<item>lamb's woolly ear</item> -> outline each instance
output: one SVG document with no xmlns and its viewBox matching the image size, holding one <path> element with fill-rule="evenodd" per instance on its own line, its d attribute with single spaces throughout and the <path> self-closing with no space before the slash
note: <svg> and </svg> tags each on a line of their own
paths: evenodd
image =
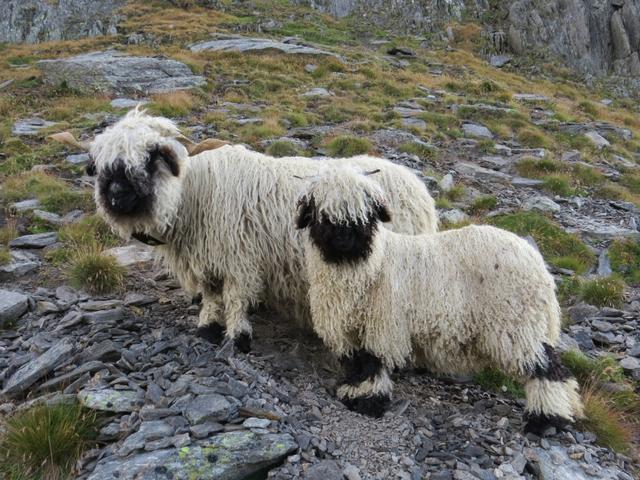
<svg viewBox="0 0 640 480">
<path fill-rule="evenodd" d="M 315 206 L 314 198 L 308 199 L 307 197 L 303 197 L 299 200 L 297 210 L 296 225 L 297 229 L 303 229 L 307 227 L 312 223 Z"/>
<path fill-rule="evenodd" d="M 150 151 L 150 161 L 154 162 L 161 161 L 165 163 L 172 174 L 177 177 L 180 175 L 180 163 L 178 155 L 172 147 L 167 144 L 157 146 Z"/>
<path fill-rule="evenodd" d="M 91 157 L 85 168 L 85 171 L 88 176 L 94 176 L 96 175 L 96 171 L 95 162 Z"/>
<path fill-rule="evenodd" d="M 74 135 L 67 131 L 54 134 L 48 136 L 47 139 L 59 142 L 67 145 L 72 146 L 81 150 L 88 151 L 90 147 L 90 142 L 84 141 L 78 141 L 74 136 Z"/>
<path fill-rule="evenodd" d="M 376 206 L 375 213 L 376 216 L 381 222 L 386 223 L 391 221 L 392 220 L 391 215 L 386 205 L 381 203 Z"/>
<path fill-rule="evenodd" d="M 213 150 L 221 147 L 229 143 L 218 139 L 208 138 L 199 143 L 195 143 L 186 137 L 180 136 L 175 138 L 179 142 L 187 149 L 189 156 L 194 156 L 205 151 Z"/>
</svg>

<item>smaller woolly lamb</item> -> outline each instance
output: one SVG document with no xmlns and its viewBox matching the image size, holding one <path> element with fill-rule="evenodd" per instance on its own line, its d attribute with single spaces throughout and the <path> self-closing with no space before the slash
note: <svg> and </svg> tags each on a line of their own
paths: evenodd
<svg viewBox="0 0 640 480">
<path fill-rule="evenodd" d="M 540 433 L 549 425 L 563 425 L 583 416 L 577 381 L 561 363 L 554 349 L 560 334 L 560 309 L 555 294 L 555 285 L 539 253 L 524 240 L 513 234 L 490 226 L 474 226 L 428 235 L 410 236 L 391 232 L 380 224 L 391 220 L 384 193 L 371 175 L 352 169 L 330 170 L 313 178 L 298 204 L 297 228 L 306 230 L 304 241 L 313 327 L 328 347 L 339 356 L 347 376 L 337 389 L 337 396 L 351 409 L 374 416 L 382 416 L 390 400 L 393 385 L 388 372 L 409 363 L 443 374 L 470 373 L 487 366 L 496 366 L 525 380 L 527 431 Z"/>
</svg>

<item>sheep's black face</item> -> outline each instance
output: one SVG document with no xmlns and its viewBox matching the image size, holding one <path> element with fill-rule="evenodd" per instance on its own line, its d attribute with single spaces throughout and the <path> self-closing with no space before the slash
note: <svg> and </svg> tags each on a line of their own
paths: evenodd
<svg viewBox="0 0 640 480">
<path fill-rule="evenodd" d="M 101 202 L 106 211 L 117 217 L 125 216 L 129 217 L 147 215 L 151 210 L 154 199 L 154 177 L 158 169 L 158 161 L 164 161 L 173 175 L 179 175 L 179 167 L 173 151 L 168 147 L 161 147 L 152 149 L 145 162 L 143 168 L 126 170 L 123 160 L 117 160 L 98 175 L 97 186 Z"/>
<path fill-rule="evenodd" d="M 385 222 L 390 221 L 390 214 L 384 205 L 377 205 L 364 223 L 350 221 L 345 223 L 335 224 L 325 217 L 318 219 L 315 210 L 315 203 L 312 198 L 309 202 L 301 202 L 297 222 L 298 229 L 309 227 L 309 234 L 312 242 L 320 251 L 325 261 L 333 264 L 354 263 L 366 260 L 370 255 L 372 250 L 373 238 L 377 230 L 379 221 Z"/>
</svg>

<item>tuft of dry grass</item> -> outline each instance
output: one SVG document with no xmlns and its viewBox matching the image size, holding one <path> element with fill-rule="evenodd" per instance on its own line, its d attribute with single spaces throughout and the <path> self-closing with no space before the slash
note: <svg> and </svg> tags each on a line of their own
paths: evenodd
<svg viewBox="0 0 640 480">
<path fill-rule="evenodd" d="M 122 287 L 125 279 L 126 269 L 118 264 L 114 257 L 104 254 L 101 248 L 97 245 L 82 248 L 72 253 L 69 262 L 68 276 L 71 284 L 78 289 L 83 289 L 92 294 L 100 295 L 112 292 Z"/>
<path fill-rule="evenodd" d="M 2 435 L 0 439 L 0 474 L 5 478 L 13 480 L 25 479 L 42 480 L 60 480 L 70 478 L 76 462 L 84 451 L 94 446 L 97 433 L 97 415 L 75 403 L 71 404 L 60 403 L 55 405 L 39 405 L 15 414 L 4 422 Z"/>
<path fill-rule="evenodd" d="M 148 110 L 152 113 L 158 115 L 171 118 L 178 117 L 182 117 L 188 115 L 196 107 L 196 98 L 192 93 L 185 91 L 178 91 L 174 92 L 154 95 L 152 103 L 148 106 Z"/>
</svg>

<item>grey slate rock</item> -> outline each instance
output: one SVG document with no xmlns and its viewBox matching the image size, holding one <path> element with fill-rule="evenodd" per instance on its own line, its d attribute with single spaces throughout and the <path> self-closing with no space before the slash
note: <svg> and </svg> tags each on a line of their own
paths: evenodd
<svg viewBox="0 0 640 480">
<path fill-rule="evenodd" d="M 463 123 L 462 127 L 464 134 L 470 137 L 484 138 L 489 139 L 493 139 L 493 135 L 490 130 L 486 127 L 478 124 L 470 123 Z"/>
<path fill-rule="evenodd" d="M 85 92 L 146 93 L 158 93 L 192 88 L 204 85 L 206 81 L 203 77 L 194 75 L 186 64 L 172 59 L 153 57 L 129 56 L 113 50 L 87 53 L 73 57 L 50 60 L 42 60 L 37 63 L 38 68 L 42 71 L 44 82 L 55 87 L 65 82 L 69 87 Z"/>
<path fill-rule="evenodd" d="M 48 233 L 43 233 L 27 235 L 22 236 L 10 241 L 8 245 L 12 248 L 40 249 L 56 243 L 58 239 L 58 234 L 55 232 L 46 232 Z"/>
<path fill-rule="evenodd" d="M 142 394 L 138 392 L 130 390 L 119 390 L 107 388 L 99 390 L 87 389 L 79 391 L 77 395 L 79 402 L 86 407 L 94 410 L 123 413 L 135 411 L 142 405 L 144 398 Z"/>
<path fill-rule="evenodd" d="M 343 475 L 342 471 L 335 461 L 329 460 L 324 460 L 310 467 L 302 478 L 306 480 L 343 480 Z"/>
<path fill-rule="evenodd" d="M 63 362 L 70 357 L 74 350 L 73 344 L 66 340 L 58 342 L 43 354 L 24 365 L 9 378 L 1 394 L 8 396 L 13 396 L 21 394 L 38 380 L 50 372 Z"/>
<path fill-rule="evenodd" d="M 37 118 L 29 118 L 21 120 L 15 122 L 12 129 L 12 134 L 16 136 L 27 136 L 36 135 L 43 129 L 56 125 L 56 123 Z"/>
<path fill-rule="evenodd" d="M 39 199 L 28 199 L 22 201 L 16 202 L 11 205 L 11 208 L 17 211 L 25 211 L 32 210 L 41 206 Z"/>
<path fill-rule="evenodd" d="M 118 455 L 125 456 L 136 450 L 145 448 L 145 443 L 166 437 L 170 437 L 174 434 L 175 428 L 163 421 L 146 421 L 141 424 L 137 432 L 126 438 L 118 451 Z"/>
<path fill-rule="evenodd" d="M 226 420 L 229 415 L 231 408 L 231 404 L 224 396 L 217 394 L 210 394 L 206 395 L 201 395 L 191 400 L 185 407 L 183 413 L 192 425 L 194 425 L 210 421 Z"/>
<path fill-rule="evenodd" d="M 237 36 L 224 36 L 213 40 L 205 41 L 194 44 L 190 48 L 192 52 L 213 51 L 259 52 L 277 52 L 287 54 L 320 55 L 334 55 L 332 53 L 315 48 L 293 43 L 286 43 L 264 38 L 260 38 Z"/>
<path fill-rule="evenodd" d="M 0 328 L 6 323 L 14 321 L 21 317 L 28 309 L 29 305 L 29 299 L 27 296 L 20 293 L 7 290 L 0 290 Z"/>
<path fill-rule="evenodd" d="M 151 480 L 190 480 L 196 478 L 200 480 L 243 480 L 281 463 L 288 454 L 296 449 L 297 445 L 289 434 L 258 434 L 248 431 L 223 433 L 197 443 L 179 448 L 162 449 L 125 458 L 109 457 L 99 462 L 88 480 Z"/>
<path fill-rule="evenodd" d="M 80 153 L 82 154 L 78 154 L 68 155 L 65 160 L 73 165 L 83 165 L 87 163 L 90 159 L 90 157 L 88 153 Z"/>
</svg>

